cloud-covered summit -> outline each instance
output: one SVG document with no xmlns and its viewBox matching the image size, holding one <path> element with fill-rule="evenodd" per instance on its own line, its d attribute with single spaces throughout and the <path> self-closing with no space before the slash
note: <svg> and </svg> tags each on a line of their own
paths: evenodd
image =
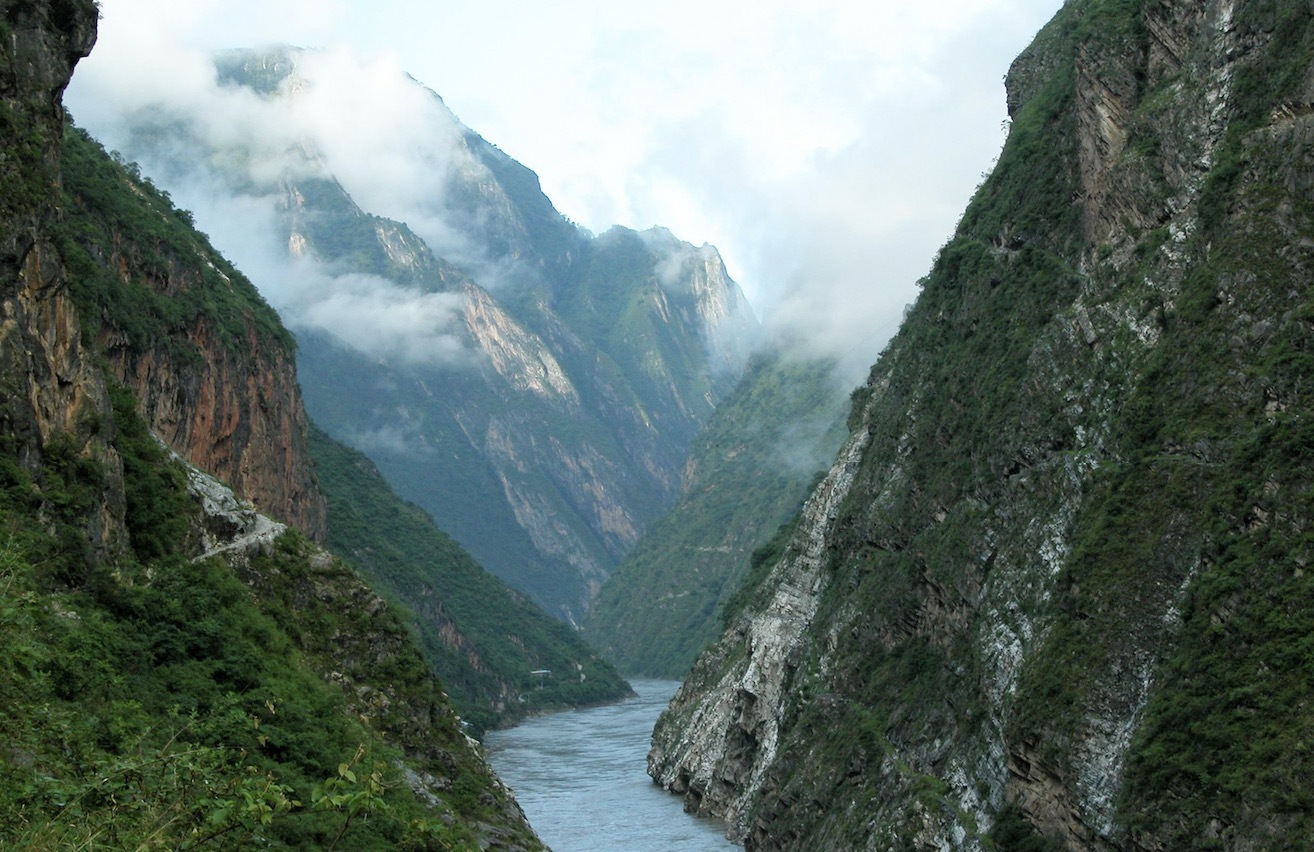
<svg viewBox="0 0 1314 852">
<path fill-rule="evenodd" d="M 102 137 L 157 178 L 253 279 L 293 328 L 322 330 L 366 354 L 407 364 L 467 365 L 476 357 L 461 325 L 466 297 L 448 278 L 469 277 L 493 291 L 505 280 L 534 280 L 537 270 L 518 267 L 516 251 L 490 256 L 488 203 L 496 210 L 501 189 L 470 144 L 481 141 L 460 124 L 439 98 L 386 58 L 360 56 L 345 50 L 274 49 L 222 51 L 204 74 L 187 63 L 190 73 L 152 78 L 150 88 L 106 89 L 92 117 Z M 359 266 L 325 262 L 305 230 L 326 214 L 304 198 L 309 192 L 339 194 L 338 208 L 350 209 L 386 253 L 389 270 L 362 271 Z M 486 205 L 471 214 L 470 195 Z"/>
<path fill-rule="evenodd" d="M 550 4 L 474 4 L 440 0 L 418 6 L 405 0 L 355 4 L 333 0 L 102 0 L 101 38 L 94 55 L 80 66 L 68 96 L 74 113 L 94 134 L 116 146 L 102 118 L 169 90 L 182 102 L 213 79 L 212 52 L 218 48 L 279 42 L 332 47 L 326 53 L 373 85 L 397 79 L 403 67 L 441 93 L 457 114 L 543 174 L 543 187 L 566 215 L 599 234 L 616 223 L 641 231 L 660 223 L 691 242 L 716 244 L 767 324 L 852 362 L 846 380 L 856 382 L 889 335 L 1003 138 L 1004 98 L 1001 79 L 1012 58 L 1062 2 L 1058 0 L 951 0 L 943 3 L 765 0 L 748 16 L 736 0 L 676 0 L 659 6 L 574 0 Z M 425 186 L 401 169 L 392 191 L 403 207 Z M 404 111 L 379 117 L 378 126 L 417 119 Z M 357 165 L 376 172 L 396 168 L 372 157 Z M 362 107 L 384 110 L 395 101 L 382 94 Z M 417 216 L 404 220 L 419 232 L 430 223 Z M 367 61 L 343 59 L 352 53 L 380 54 Z"/>
</svg>

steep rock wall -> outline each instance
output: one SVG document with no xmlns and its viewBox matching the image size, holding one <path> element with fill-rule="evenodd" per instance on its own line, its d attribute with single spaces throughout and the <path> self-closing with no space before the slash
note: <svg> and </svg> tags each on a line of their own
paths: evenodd
<svg viewBox="0 0 1314 852">
<path fill-rule="evenodd" d="M 295 344 L 253 286 L 192 229 L 189 217 L 129 165 L 116 161 L 76 127 L 63 138 L 65 207 L 59 245 L 73 268 L 72 285 L 88 324 L 88 337 L 104 352 L 115 379 L 133 390 L 153 431 L 191 464 L 213 473 L 268 512 L 322 541 L 325 507 L 307 450 L 307 422 L 295 371 Z"/>
<path fill-rule="evenodd" d="M 224 345 L 207 320 L 202 318 L 185 333 L 195 355 L 182 361 L 160 349 L 137 352 L 115 344 L 112 334 L 103 338 L 116 378 L 133 389 L 154 432 L 192 464 L 228 482 L 240 494 L 319 541 L 324 537 L 325 505 L 307 449 L 307 422 L 296 377 L 294 355 L 288 348 L 248 327 L 239 347 Z"/>
<path fill-rule="evenodd" d="M 40 4 L 5 2 L 0 5 L 0 129 L 6 139 L 6 155 L 0 161 L 0 382 L 4 382 L 0 426 L 7 439 L 5 450 L 29 471 L 37 471 L 55 441 L 71 454 L 105 463 L 109 485 L 87 523 L 87 535 L 100 552 L 122 548 L 123 500 L 119 462 L 101 429 L 110 420 L 110 407 L 100 368 L 79 335 L 78 312 L 69 293 L 67 269 L 49 234 L 58 217 L 59 151 L 64 115 L 60 99 L 76 61 L 89 53 L 95 38 L 95 8 L 89 1 Z"/>
<path fill-rule="evenodd" d="M 1306 765 L 1290 732 L 1307 725 L 1308 662 L 1269 656 L 1311 635 L 1300 613 L 1308 603 L 1310 483 L 1302 462 L 1308 394 L 1310 207 L 1310 88 L 1314 17 L 1289 3 L 1069 2 L 1015 64 L 1007 81 L 1012 130 L 999 165 L 974 198 L 898 336 L 872 372 L 856 429 L 870 437 L 836 515 L 805 514 L 790 553 L 821 540 L 815 608 L 764 644 L 757 629 L 798 584 L 798 558 L 787 553 L 694 673 L 656 730 L 649 772 L 694 809 L 723 816 L 748 848 L 983 848 L 1032 832 L 1073 850 L 1276 846 L 1308 836 L 1307 807 L 1274 792 L 1298 788 Z M 755 664 L 765 652 L 789 665 Z M 1262 756 L 1284 753 L 1281 771 Z"/>
</svg>

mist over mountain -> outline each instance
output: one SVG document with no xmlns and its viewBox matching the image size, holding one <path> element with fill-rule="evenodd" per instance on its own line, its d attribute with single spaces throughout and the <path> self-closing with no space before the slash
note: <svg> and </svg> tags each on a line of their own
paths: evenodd
<svg viewBox="0 0 1314 852">
<path fill-rule="evenodd" d="M 688 245 L 664 230 L 585 233 L 555 211 L 533 173 L 463 126 L 434 94 L 389 63 L 338 52 L 280 49 L 223 52 L 208 73 L 120 105 L 98 130 L 193 211 L 200 226 L 240 262 L 298 335 L 300 376 L 310 413 L 330 434 L 367 452 L 402 495 L 420 505 L 493 571 L 566 619 L 577 619 L 618 558 L 675 498 L 687 448 L 721 397 L 735 385 L 758 338 L 758 321 L 713 248 Z"/>
</svg>

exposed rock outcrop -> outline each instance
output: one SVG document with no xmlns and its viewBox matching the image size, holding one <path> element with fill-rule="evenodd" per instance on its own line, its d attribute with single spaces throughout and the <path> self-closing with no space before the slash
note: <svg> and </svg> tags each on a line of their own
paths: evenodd
<svg viewBox="0 0 1314 852">
<path fill-rule="evenodd" d="M 110 406 L 99 365 L 84 345 L 63 259 L 50 240 L 50 228 L 58 218 L 59 158 L 64 116 L 61 99 L 76 61 L 89 53 L 96 35 L 96 10 L 91 2 L 30 3 L 14 1 L 0 3 L 0 132 L 5 138 L 5 154 L 0 160 L 0 380 L 3 390 L 0 426 L 8 444 L 3 450 L 34 472 L 56 442 L 73 455 L 97 459 L 105 465 L 109 484 L 96 511 L 87 518 L 87 535 L 102 553 L 123 547 L 121 469 L 102 429 L 110 420 Z"/>
<path fill-rule="evenodd" d="M 162 348 L 139 352 L 117 344 L 112 331 L 103 338 L 116 378 L 134 390 L 153 431 L 196 467 L 212 472 L 244 497 L 318 541 L 324 536 L 325 507 L 310 460 L 306 437 L 308 425 L 297 381 L 293 351 L 280 341 L 261 334 L 249 325 L 242 340 L 224 342 L 208 318 L 199 318 L 186 334 L 186 345 L 193 350 L 184 358 Z"/>
</svg>

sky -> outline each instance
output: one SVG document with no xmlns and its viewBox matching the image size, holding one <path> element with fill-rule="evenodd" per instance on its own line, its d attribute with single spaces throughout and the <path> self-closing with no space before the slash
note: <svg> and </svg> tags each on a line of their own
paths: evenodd
<svg viewBox="0 0 1314 852">
<path fill-rule="evenodd" d="M 100 36 L 93 54 L 79 65 L 65 100 L 77 121 L 113 148 L 115 113 L 167 95 L 181 100 L 205 82 L 211 50 L 281 43 L 327 49 L 357 86 L 361 116 L 380 105 L 385 77 L 408 73 L 440 95 L 459 120 L 538 173 L 545 192 L 565 216 L 598 234 L 617 224 L 642 230 L 660 224 L 692 244 L 713 243 L 765 323 L 845 360 L 854 382 L 883 347 L 977 185 L 992 166 L 1007 131 L 1003 78 L 1011 61 L 1060 7 L 1061 0 L 672 0 L 657 4 L 590 0 L 456 2 L 444 0 L 101 0 Z M 236 106 L 214 119 L 215 134 L 252 118 Z M 263 288 L 260 257 L 236 261 Z M 223 249 L 224 241 L 203 209 L 197 221 Z M 378 175 L 398 188 L 419 185 L 399 173 Z M 378 171 L 392 159 L 365 158 Z"/>
</svg>

